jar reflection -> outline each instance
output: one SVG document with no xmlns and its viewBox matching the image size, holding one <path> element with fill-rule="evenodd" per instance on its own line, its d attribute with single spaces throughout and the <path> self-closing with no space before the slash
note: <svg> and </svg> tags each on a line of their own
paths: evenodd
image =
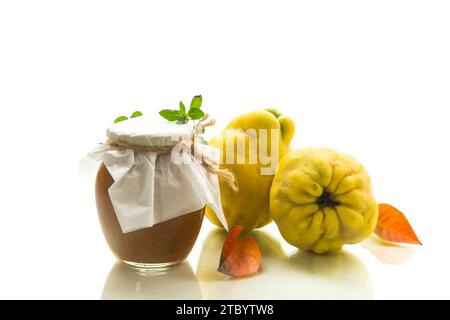
<svg viewBox="0 0 450 320">
<path fill-rule="evenodd" d="M 157 270 L 143 270 L 135 269 L 117 261 L 112 268 L 105 283 L 102 294 L 102 298 L 107 300 L 126 299 L 202 299 L 199 284 L 190 266 L 187 262 L 165 269 Z"/>
</svg>

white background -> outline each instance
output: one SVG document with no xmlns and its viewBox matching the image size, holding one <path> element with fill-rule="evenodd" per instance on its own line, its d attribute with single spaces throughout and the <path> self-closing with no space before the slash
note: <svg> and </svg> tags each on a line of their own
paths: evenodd
<svg viewBox="0 0 450 320">
<path fill-rule="evenodd" d="M 450 3 L 446 1 L 187 1 L 2 1 L 0 5 L 0 129 L 1 142 L 0 210 L 0 298 L 87 298 L 116 297 L 167 298 L 450 298 L 449 213 L 450 175 L 449 128 L 450 86 Z M 205 220 L 200 237 L 187 262 L 171 275 L 138 279 L 117 269 L 110 271 L 115 261 L 104 240 L 97 220 L 93 194 L 93 177 L 79 177 L 78 162 L 95 144 L 104 140 L 104 129 L 118 116 L 138 109 L 148 115 L 155 114 L 164 107 L 176 106 L 181 98 L 187 103 L 194 94 L 203 94 L 205 110 L 217 117 L 217 125 L 208 131 L 209 138 L 219 132 L 231 118 L 243 112 L 272 106 L 293 118 L 298 126 L 292 148 L 311 146 L 331 147 L 353 155 L 363 163 L 371 175 L 378 200 L 396 205 L 406 214 L 424 244 L 420 249 L 383 246 L 371 239 L 361 245 L 347 246 L 343 255 L 335 259 L 299 256 L 281 239 L 274 224 L 266 228 L 279 253 L 265 254 L 262 274 L 240 281 L 202 281 L 196 262 L 202 254 L 210 257 L 213 271 L 218 249 L 205 249 L 205 245 L 220 242 L 213 234 L 205 240 L 213 226 Z"/>
</svg>

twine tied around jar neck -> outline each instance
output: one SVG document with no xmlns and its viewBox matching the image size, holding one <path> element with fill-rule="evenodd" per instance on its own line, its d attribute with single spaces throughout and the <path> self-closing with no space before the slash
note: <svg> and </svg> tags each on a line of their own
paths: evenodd
<svg viewBox="0 0 450 320">
<path fill-rule="evenodd" d="M 215 124 L 215 120 L 211 118 L 210 119 L 208 114 L 204 114 L 206 115 L 194 125 L 194 132 L 191 141 L 187 142 L 179 142 L 182 143 L 190 144 L 190 148 L 193 159 L 203 166 L 208 172 L 217 175 L 222 180 L 226 182 L 234 192 L 238 192 L 239 190 L 236 177 L 230 170 L 219 168 L 219 164 L 212 159 L 195 148 L 197 138 L 202 132 L 204 128 Z M 153 152 L 159 155 L 165 155 L 170 154 L 175 146 L 147 146 L 137 145 L 113 139 L 108 139 L 104 145 L 108 146 L 115 149 L 127 149 L 142 152 Z M 201 159 L 197 161 L 197 157 L 194 156 L 194 152 Z"/>
</svg>

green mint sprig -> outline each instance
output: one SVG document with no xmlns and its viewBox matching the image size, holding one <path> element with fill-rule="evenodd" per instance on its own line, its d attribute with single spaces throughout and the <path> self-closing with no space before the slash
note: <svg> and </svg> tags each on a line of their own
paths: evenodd
<svg viewBox="0 0 450 320">
<path fill-rule="evenodd" d="M 196 123 L 195 120 L 200 120 L 206 115 L 201 109 L 202 105 L 202 95 L 197 95 L 192 98 L 189 110 L 187 112 L 184 103 L 180 101 L 178 110 L 174 109 L 162 109 L 159 113 L 162 117 L 169 121 L 175 122 L 178 124 L 185 124 L 192 120 L 195 132 L 199 129 L 200 121 Z M 200 143 L 208 145 L 208 142 L 203 138 L 203 134 L 206 130 L 202 128 L 197 138 L 199 139 Z"/>
<path fill-rule="evenodd" d="M 117 117 L 114 121 L 114 123 L 116 123 L 130 119 L 126 116 L 122 116 L 124 115 Z M 139 117 L 143 115 L 143 113 L 139 111 L 135 111 L 131 114 L 130 118 L 134 118 Z"/>
<path fill-rule="evenodd" d="M 186 124 L 190 120 L 198 120 L 204 117 L 205 113 L 201 110 L 202 102 L 202 95 L 198 95 L 194 96 L 191 102 L 189 110 L 186 113 L 186 108 L 183 102 L 180 101 L 178 110 L 174 109 L 162 109 L 159 113 L 162 117 L 169 121 L 175 121 L 179 124 Z"/>
</svg>

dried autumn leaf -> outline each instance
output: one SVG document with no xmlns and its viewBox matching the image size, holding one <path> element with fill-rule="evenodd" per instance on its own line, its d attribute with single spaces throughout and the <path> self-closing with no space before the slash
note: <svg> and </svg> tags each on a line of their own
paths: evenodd
<svg viewBox="0 0 450 320">
<path fill-rule="evenodd" d="M 375 234 L 384 240 L 392 242 L 414 244 L 418 244 L 422 245 L 420 241 L 414 231 L 407 219 L 399 210 L 388 204 L 379 204 L 379 216 L 377 225 L 375 230 Z"/>
<path fill-rule="evenodd" d="M 252 275 L 258 271 L 261 264 L 261 252 L 256 242 L 249 236 L 239 238 L 239 236 L 243 230 L 243 226 L 236 226 L 229 230 L 229 231 L 223 245 L 218 271 L 233 277 L 239 277 Z"/>
</svg>

